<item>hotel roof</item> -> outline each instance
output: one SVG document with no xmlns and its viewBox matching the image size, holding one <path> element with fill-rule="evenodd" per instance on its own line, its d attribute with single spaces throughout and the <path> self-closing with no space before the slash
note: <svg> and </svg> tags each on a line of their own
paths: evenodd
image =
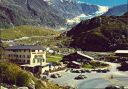
<svg viewBox="0 0 128 89">
<path fill-rule="evenodd" d="M 78 54 L 87 58 L 94 60 L 94 58 L 90 56 L 84 54 L 79 51 L 77 51 L 77 55 Z"/>
<path fill-rule="evenodd" d="M 39 45 L 17 45 L 15 46 L 10 46 L 5 49 L 9 50 L 45 50 L 45 48 Z"/>
<path fill-rule="evenodd" d="M 127 53 L 128 55 L 128 50 L 119 50 L 115 51 L 115 53 Z"/>
</svg>

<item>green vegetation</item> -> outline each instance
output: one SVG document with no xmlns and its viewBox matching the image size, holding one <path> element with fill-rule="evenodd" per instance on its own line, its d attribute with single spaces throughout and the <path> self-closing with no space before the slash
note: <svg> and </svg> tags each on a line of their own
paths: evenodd
<svg viewBox="0 0 128 89">
<path fill-rule="evenodd" d="M 62 60 L 63 56 L 64 55 L 54 54 L 47 54 L 47 62 L 57 62 L 61 60 Z"/>
<path fill-rule="evenodd" d="M 47 29 L 42 27 L 37 27 L 25 25 L 21 26 L 19 26 L 12 28 L 5 29 L 1 30 L 1 37 L 2 39 L 13 40 L 16 42 L 14 43 L 21 44 L 29 45 L 36 44 L 41 45 L 53 48 L 55 48 L 53 49 L 59 51 L 58 48 L 61 48 L 69 45 L 69 41 L 72 40 L 68 37 L 61 35 L 61 32 L 56 31 L 51 29 Z M 4 45 L 7 45 L 5 42 Z"/>
<path fill-rule="evenodd" d="M 59 35 L 59 32 L 57 32 L 53 30 L 48 29 L 41 27 L 37 27 L 25 25 L 21 26 L 18 26 L 13 28 L 9 28 L 7 29 L 1 30 L 1 38 L 6 39 L 17 39 L 22 37 L 26 37 L 39 36 L 51 36 L 55 35 L 53 36 Z"/>
<path fill-rule="evenodd" d="M 38 89 L 67 89 L 67 88 L 59 86 L 50 82 L 43 80 L 45 81 L 43 81 L 39 79 L 38 79 L 31 74 L 31 73 L 21 69 L 20 67 L 15 64 L 4 62 L 0 62 L 0 81 L 1 79 L 0 83 L 1 82 L 8 85 L 8 84 L 10 85 L 23 86 L 30 87 L 30 84 L 34 84 L 35 82 L 35 88 Z"/>
<path fill-rule="evenodd" d="M 83 21 L 67 32 L 67 36 L 71 37 L 73 39 L 70 43 L 70 46 L 75 48 L 79 48 L 83 50 L 92 51 L 114 51 L 118 49 L 127 49 L 128 45 L 128 33 L 127 35 L 128 27 L 128 23 L 127 18 L 128 14 L 121 16 L 101 16 L 97 17 L 87 20 Z"/>
<path fill-rule="evenodd" d="M 0 40 L 0 58 L 3 58 L 4 51 L 5 53 L 3 46 L 3 44 Z M 1 60 L 0 59 L 0 61 L 1 61 Z"/>
<path fill-rule="evenodd" d="M 0 62 L 0 77 L 3 83 L 12 84 L 14 84 L 20 86 L 26 86 L 30 83 L 29 82 L 31 78 L 33 80 L 34 77 L 33 77 L 28 73 L 26 71 L 22 71 L 21 68 L 14 64 L 2 62 Z M 21 80 L 23 82 L 20 82 L 20 78 Z"/>
<path fill-rule="evenodd" d="M 109 65 L 104 63 L 92 61 L 93 62 L 88 63 L 83 65 L 82 67 L 86 69 L 91 69 L 100 68 L 104 68 L 109 66 Z"/>
</svg>

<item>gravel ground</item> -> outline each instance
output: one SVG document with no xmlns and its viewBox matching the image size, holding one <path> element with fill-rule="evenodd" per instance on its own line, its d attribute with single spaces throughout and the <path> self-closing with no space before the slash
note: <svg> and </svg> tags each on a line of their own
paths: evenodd
<svg viewBox="0 0 128 89">
<path fill-rule="evenodd" d="M 49 77 L 50 80 L 58 84 L 65 86 L 68 86 L 66 85 L 80 89 L 92 89 L 97 88 L 95 89 L 99 88 L 97 89 L 101 88 L 104 89 L 106 86 L 111 85 L 127 86 L 126 87 L 128 86 L 128 72 L 121 72 L 116 69 L 119 65 L 119 64 L 107 62 L 104 63 L 108 63 L 110 65 L 109 70 L 110 68 L 110 72 L 106 73 L 98 73 L 94 72 L 88 73 L 82 73 L 84 76 L 85 74 L 87 78 L 83 80 L 74 80 L 75 77 L 79 75 L 80 75 L 80 73 L 71 73 L 69 70 L 68 72 L 62 71 L 56 73 L 60 73 L 62 76 L 62 77 L 54 79 Z M 110 79 L 111 76 L 113 76 L 113 79 Z"/>
</svg>

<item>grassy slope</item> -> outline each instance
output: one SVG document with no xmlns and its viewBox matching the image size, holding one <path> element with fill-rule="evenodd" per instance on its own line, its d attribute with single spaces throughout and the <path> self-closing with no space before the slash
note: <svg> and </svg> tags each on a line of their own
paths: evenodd
<svg viewBox="0 0 128 89">
<path fill-rule="evenodd" d="M 61 32 L 56 31 L 52 29 L 48 29 L 41 27 L 36 27 L 28 25 L 24 25 L 22 26 L 18 26 L 13 28 L 5 29 L 1 30 L 1 36 L 0 38 L 5 39 L 11 40 L 18 39 L 24 37 L 30 37 L 26 39 L 15 40 L 16 43 L 19 44 L 28 44 L 26 45 L 39 44 L 45 46 L 47 46 L 53 48 L 53 46 L 55 50 L 56 46 L 61 47 L 67 45 L 69 40 L 70 40 L 69 37 L 61 36 L 60 37 Z"/>
<path fill-rule="evenodd" d="M 61 60 L 62 60 L 63 55 L 56 54 L 52 55 L 54 54 L 47 54 L 47 62 L 57 62 Z"/>
<path fill-rule="evenodd" d="M 9 84 L 13 85 L 11 84 L 15 85 L 14 84 L 18 86 L 27 86 L 32 82 L 30 81 L 34 81 L 35 83 L 35 85 L 36 89 L 67 89 L 63 87 L 61 87 L 51 82 L 45 81 L 46 82 L 46 86 L 45 87 L 41 80 L 38 79 L 32 75 L 28 72 L 24 70 L 23 70 L 18 66 L 14 64 L 10 63 L 2 62 L 0 62 L 0 79 L 5 79 L 1 82 L 11 85 Z"/>
<path fill-rule="evenodd" d="M 49 36 L 56 35 L 54 36 L 59 35 L 59 32 L 54 31 L 49 29 L 38 27 L 23 25 L 25 26 L 18 26 L 16 27 L 3 30 L 1 30 L 1 38 L 6 39 L 17 39 L 23 37 L 40 36 Z"/>
<path fill-rule="evenodd" d="M 127 35 L 128 27 L 128 21 L 127 17 L 128 15 L 125 16 L 115 17 L 114 16 L 108 17 L 103 16 L 97 17 L 87 20 L 83 21 L 67 32 L 67 35 L 71 37 L 72 37 L 73 41 L 71 42 L 70 46 L 76 48 L 80 48 L 84 50 L 95 51 L 111 51 L 119 49 L 126 49 L 126 46 L 128 46 L 128 33 Z"/>
</svg>

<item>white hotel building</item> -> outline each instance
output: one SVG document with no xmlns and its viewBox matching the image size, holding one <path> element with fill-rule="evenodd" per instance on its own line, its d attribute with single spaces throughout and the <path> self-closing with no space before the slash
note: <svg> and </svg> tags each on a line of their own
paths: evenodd
<svg viewBox="0 0 128 89">
<path fill-rule="evenodd" d="M 15 46 L 11 46 L 6 48 L 5 56 L 5 60 L 6 59 L 17 64 L 19 64 L 24 67 L 31 67 L 40 66 L 44 67 L 45 65 L 45 69 L 48 70 L 49 70 L 48 65 L 47 67 L 48 63 L 46 63 L 46 49 L 43 47 L 39 45 L 17 45 Z"/>
</svg>

